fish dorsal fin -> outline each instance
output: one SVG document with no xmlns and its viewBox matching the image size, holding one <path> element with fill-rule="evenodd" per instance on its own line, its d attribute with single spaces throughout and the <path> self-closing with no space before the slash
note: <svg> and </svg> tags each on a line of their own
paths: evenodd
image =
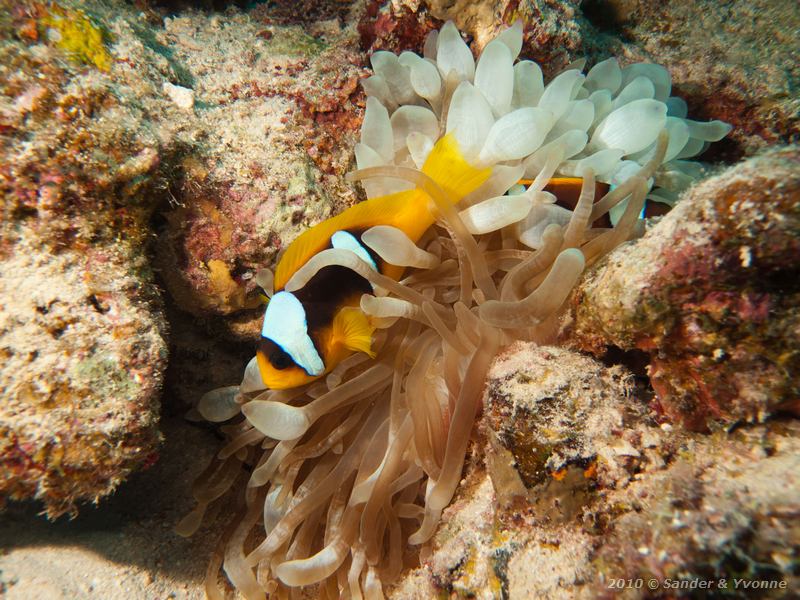
<svg viewBox="0 0 800 600">
<path fill-rule="evenodd" d="M 338 311 L 334 318 L 333 331 L 334 340 L 340 343 L 347 348 L 355 352 L 364 352 L 374 359 L 375 353 L 371 347 L 373 333 L 375 329 L 370 322 L 368 318 L 358 307 L 344 307 Z"/>
<path fill-rule="evenodd" d="M 340 214 L 324 221 L 306 231 L 293 241 L 279 261 L 275 271 L 274 288 L 277 292 L 282 289 L 295 272 L 303 266 L 310 258 L 330 245 L 331 236 L 338 231 L 348 231 L 365 230 L 376 225 L 392 224 L 397 219 L 410 222 L 415 220 L 403 215 L 416 214 L 416 222 L 422 221 L 429 222 L 425 229 L 433 223 L 433 218 L 428 215 L 420 215 L 420 210 L 426 206 L 419 200 L 425 196 L 417 190 L 409 190 L 374 198 L 352 206 Z"/>
<path fill-rule="evenodd" d="M 577 177 L 554 177 L 549 179 L 543 190 L 552 194 L 556 197 L 556 204 L 573 211 L 577 204 L 583 184 L 583 178 Z M 610 186 L 606 183 L 597 181 L 595 184 L 595 195 L 594 202 L 599 201 L 609 190 Z M 528 186 L 533 183 L 533 179 L 519 179 L 518 184 Z"/>
</svg>

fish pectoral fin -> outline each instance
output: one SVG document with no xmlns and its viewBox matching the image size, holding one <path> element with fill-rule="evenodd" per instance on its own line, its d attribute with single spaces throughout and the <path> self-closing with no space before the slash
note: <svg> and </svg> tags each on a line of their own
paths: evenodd
<svg viewBox="0 0 800 600">
<path fill-rule="evenodd" d="M 371 347 L 372 338 L 375 328 L 370 322 L 368 317 L 358 308 L 353 307 L 344 307 L 335 315 L 333 326 L 335 339 L 350 350 L 357 352 L 363 352 L 374 358 L 376 354 Z"/>
</svg>

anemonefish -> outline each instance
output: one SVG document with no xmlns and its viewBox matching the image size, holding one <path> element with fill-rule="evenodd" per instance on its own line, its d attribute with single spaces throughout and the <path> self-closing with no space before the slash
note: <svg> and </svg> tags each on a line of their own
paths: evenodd
<svg viewBox="0 0 800 600">
<path fill-rule="evenodd" d="M 361 241 L 361 235 L 370 228 L 379 225 L 389 225 L 401 229 L 415 244 L 435 220 L 435 211 L 429 196 L 420 190 L 414 189 L 367 200 L 309 229 L 292 242 L 280 259 L 274 274 L 274 293 L 266 308 L 256 360 L 264 383 L 270 389 L 287 389 L 308 383 L 321 377 L 354 352 L 372 353 L 371 344 L 374 329 L 366 316 L 358 307 L 361 295 L 373 292 L 368 281 L 351 270 L 340 266 L 327 266 L 318 271 L 301 289 L 290 292 L 283 289 L 291 277 L 315 254 L 328 248 L 349 249 L 379 273 L 398 280 L 405 269 L 385 262 Z M 437 141 L 421 170 L 436 182 L 448 196 L 456 202 L 483 184 L 491 173 L 491 168 L 475 168 L 463 158 L 453 137 L 448 134 Z"/>
<path fill-rule="evenodd" d="M 543 190 L 553 194 L 556 198 L 556 204 L 570 210 L 574 209 L 577 204 L 582 184 L 582 179 L 571 177 L 557 177 L 549 180 Z M 667 204 L 647 199 L 640 218 L 648 218 L 662 215 L 668 213 L 671 207 Z M 595 189 L 595 202 L 599 201 L 611 188 L 609 184 L 601 182 L 596 182 Z M 613 225 L 608 212 L 592 224 L 595 227 L 607 228 Z M 534 180 L 523 179 L 518 182 L 524 185 L 530 185 Z"/>
<path fill-rule="evenodd" d="M 374 291 L 368 281 L 348 268 L 340 266 L 328 266 L 321 269 L 300 289 L 290 292 L 283 290 L 288 281 L 315 254 L 329 248 L 350 250 L 375 270 L 396 280 L 402 276 L 404 268 L 384 261 L 361 240 L 361 235 L 373 226 L 388 225 L 398 228 L 416 243 L 435 220 L 435 211 L 428 195 L 418 188 L 389 195 L 372 198 L 314 226 L 291 243 L 279 261 L 274 274 L 274 292 L 266 308 L 256 360 L 264 383 L 270 389 L 288 389 L 312 382 L 329 372 L 344 359 L 357 351 L 372 355 L 371 343 L 374 329 L 366 315 L 358 308 L 361 296 Z M 453 137 L 448 135 L 437 141 L 421 170 L 431 178 L 456 202 L 483 184 L 491 173 L 491 168 L 475 168 L 463 158 Z M 567 208 L 574 208 L 583 181 L 578 178 L 558 178 L 550 181 L 545 189 L 556 195 L 558 203 Z M 597 199 L 609 189 L 603 184 L 597 184 Z"/>
</svg>

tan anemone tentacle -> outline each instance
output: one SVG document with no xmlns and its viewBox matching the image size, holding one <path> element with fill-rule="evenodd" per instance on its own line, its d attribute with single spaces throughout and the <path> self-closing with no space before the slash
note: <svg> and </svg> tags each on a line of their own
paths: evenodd
<svg viewBox="0 0 800 600">
<path fill-rule="evenodd" d="M 426 498 L 424 519 L 418 530 L 409 537 L 409 543 L 415 544 L 423 543 L 432 536 L 442 511 L 450 501 L 461 477 L 461 470 L 474 419 L 482 394 L 486 374 L 497 350 L 501 339 L 500 333 L 490 327 L 483 327 L 480 344 L 470 359 L 451 420 L 447 440 L 444 462 L 442 466 L 440 478 L 432 485 Z"/>
<path fill-rule="evenodd" d="M 556 224 L 549 224 L 542 235 L 542 247 L 520 263 L 507 274 L 501 286 L 501 301 L 507 301 L 518 300 L 525 295 L 525 286 L 531 279 L 547 270 L 552 264 L 558 254 L 559 250 L 563 243 L 563 235 L 562 228 Z"/>
<path fill-rule="evenodd" d="M 524 299 L 516 302 L 491 301 L 481 305 L 479 313 L 482 320 L 496 327 L 507 328 L 520 328 L 541 322 L 556 311 L 562 304 L 582 273 L 585 265 L 584 257 L 580 250 L 572 248 L 563 251 L 559 254 L 547 276 L 539 287 Z"/>
<path fill-rule="evenodd" d="M 594 173 L 591 168 L 587 168 L 584 172 L 581 192 L 569 223 L 564 233 L 564 241 L 561 249 L 574 248 L 579 248 L 583 241 L 583 237 L 585 230 L 589 227 L 595 193 L 595 184 Z"/>
</svg>

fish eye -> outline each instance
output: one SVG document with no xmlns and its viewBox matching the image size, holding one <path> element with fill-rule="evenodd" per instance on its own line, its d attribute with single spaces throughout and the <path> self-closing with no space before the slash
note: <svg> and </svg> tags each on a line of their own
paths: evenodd
<svg viewBox="0 0 800 600">
<path fill-rule="evenodd" d="M 287 352 L 280 348 L 276 348 L 269 354 L 269 361 L 274 368 L 278 370 L 283 370 L 294 365 L 294 362 Z"/>
</svg>

